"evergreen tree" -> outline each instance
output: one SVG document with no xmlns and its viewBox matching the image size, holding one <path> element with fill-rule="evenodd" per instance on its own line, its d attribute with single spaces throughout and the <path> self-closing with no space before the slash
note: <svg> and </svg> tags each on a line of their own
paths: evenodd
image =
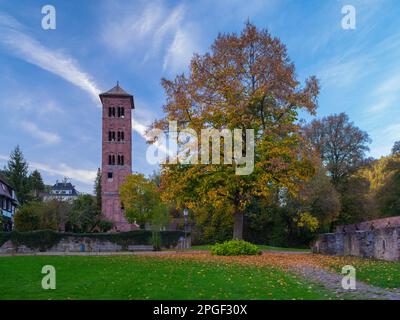
<svg viewBox="0 0 400 320">
<path fill-rule="evenodd" d="M 39 196 L 41 192 L 44 192 L 45 188 L 45 186 L 41 175 L 39 171 L 37 170 L 35 170 L 30 174 L 29 179 L 29 185 L 32 193 L 35 198 L 35 199 L 39 199 Z"/>
<path fill-rule="evenodd" d="M 30 189 L 28 175 L 28 164 L 24 158 L 23 154 L 18 145 L 10 154 L 10 158 L 8 162 L 6 172 L 7 180 L 16 191 L 16 194 L 19 201 L 22 204 L 26 203 L 30 198 Z"/>
</svg>

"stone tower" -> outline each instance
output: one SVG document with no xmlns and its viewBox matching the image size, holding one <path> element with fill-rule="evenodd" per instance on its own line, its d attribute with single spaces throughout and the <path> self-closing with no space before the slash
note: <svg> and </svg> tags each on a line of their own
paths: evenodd
<svg viewBox="0 0 400 320">
<path fill-rule="evenodd" d="M 113 223 L 114 227 L 113 231 L 128 231 L 136 228 L 136 225 L 129 224 L 125 218 L 119 195 L 119 187 L 123 184 L 125 179 L 132 171 L 132 120 L 131 111 L 134 107 L 134 103 L 133 96 L 124 91 L 118 84 L 109 91 L 99 94 L 102 105 L 102 178 L 101 182 L 102 188 L 102 213 L 104 219 Z"/>
</svg>

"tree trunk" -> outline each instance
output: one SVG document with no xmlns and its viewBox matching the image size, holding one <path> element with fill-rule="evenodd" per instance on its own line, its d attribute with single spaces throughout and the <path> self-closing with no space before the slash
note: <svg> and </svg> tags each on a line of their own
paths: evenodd
<svg viewBox="0 0 400 320">
<path fill-rule="evenodd" d="M 244 239 L 243 238 L 243 213 L 239 212 L 235 212 L 234 215 L 234 224 L 233 239 L 238 240 Z"/>
</svg>

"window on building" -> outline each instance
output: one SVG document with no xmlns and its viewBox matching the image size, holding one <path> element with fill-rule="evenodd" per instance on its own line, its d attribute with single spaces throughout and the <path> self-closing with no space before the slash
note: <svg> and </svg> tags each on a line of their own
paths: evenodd
<svg viewBox="0 0 400 320">
<path fill-rule="evenodd" d="M 115 107 L 109 107 L 108 110 L 108 115 L 111 119 L 111 117 L 115 117 Z"/>
<path fill-rule="evenodd" d="M 124 141 L 124 131 L 118 131 L 117 134 L 117 141 L 120 142 Z"/>
<path fill-rule="evenodd" d="M 108 172 L 108 179 L 113 179 L 113 173 L 112 172 Z"/>
<path fill-rule="evenodd" d="M 124 163 L 124 155 L 118 155 L 117 161 L 118 165 L 122 165 L 123 167 Z"/>
<path fill-rule="evenodd" d="M 108 164 L 111 165 L 115 165 L 115 155 L 109 154 L 108 159 Z"/>
<path fill-rule="evenodd" d="M 110 142 L 113 141 L 115 141 L 115 135 L 116 137 L 115 132 L 116 131 L 109 131 L 108 133 L 108 137 Z"/>
<path fill-rule="evenodd" d="M 124 118 L 124 107 L 118 107 L 117 110 L 117 114 L 118 118 Z"/>
</svg>

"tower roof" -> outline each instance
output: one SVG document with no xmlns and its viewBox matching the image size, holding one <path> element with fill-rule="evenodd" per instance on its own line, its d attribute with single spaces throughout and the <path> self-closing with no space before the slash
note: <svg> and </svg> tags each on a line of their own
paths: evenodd
<svg viewBox="0 0 400 320">
<path fill-rule="evenodd" d="M 99 95 L 101 100 L 102 100 L 102 97 L 126 97 L 130 98 L 132 106 L 132 109 L 134 109 L 134 105 L 133 96 L 125 91 L 119 84 L 119 82 L 116 83 L 118 84 L 111 89 L 107 91 L 102 93 Z"/>
</svg>

